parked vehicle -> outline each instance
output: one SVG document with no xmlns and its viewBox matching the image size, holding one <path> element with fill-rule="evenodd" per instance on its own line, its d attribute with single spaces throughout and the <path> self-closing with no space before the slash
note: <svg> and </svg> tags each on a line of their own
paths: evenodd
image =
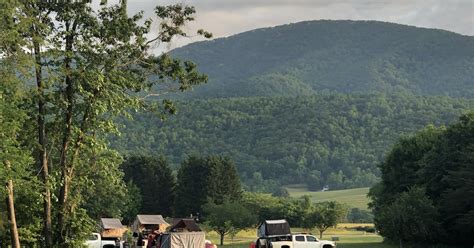
<svg viewBox="0 0 474 248">
<path fill-rule="evenodd" d="M 292 234 L 291 232 L 289 223 L 286 220 L 282 219 L 280 220 L 267 220 L 261 223 L 257 230 L 257 236 L 259 237 L 255 243 L 250 244 L 250 248 L 336 248 L 336 243 L 332 241 L 319 240 L 315 236 L 311 234 L 301 233 Z"/>
<path fill-rule="evenodd" d="M 102 238 L 100 234 L 98 233 L 92 233 L 88 240 L 84 243 L 90 248 L 115 248 L 117 247 L 124 248 L 124 242 L 118 240 L 114 238 Z"/>
<path fill-rule="evenodd" d="M 332 241 L 323 240 L 319 240 L 315 235 L 309 234 L 299 233 L 301 234 L 293 234 L 284 236 L 262 237 L 257 240 L 255 247 L 258 248 L 336 248 L 336 243 Z"/>
</svg>

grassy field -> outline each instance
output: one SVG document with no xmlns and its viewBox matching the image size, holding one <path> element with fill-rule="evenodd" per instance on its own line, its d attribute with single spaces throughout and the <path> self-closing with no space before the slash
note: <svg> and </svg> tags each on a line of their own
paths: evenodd
<svg viewBox="0 0 474 248">
<path fill-rule="evenodd" d="M 381 236 L 351 229 L 357 226 L 373 226 L 373 224 L 339 224 L 337 228 L 328 229 L 323 236 L 323 239 L 330 240 L 334 237 L 338 237 L 337 246 L 339 248 L 396 248 L 397 246 L 390 245 L 382 243 L 383 240 Z M 239 232 L 233 239 L 226 237 L 224 246 L 220 246 L 218 247 L 233 248 L 248 248 L 250 243 L 256 239 L 256 230 L 252 229 Z M 219 236 L 214 232 L 210 232 L 205 236 L 214 243 L 219 244 Z M 298 232 L 309 231 L 307 230 L 303 230 L 299 228 L 292 228 L 292 232 Z M 310 230 L 311 233 L 316 234 L 318 233 L 314 230 Z"/>
<path fill-rule="evenodd" d="M 369 188 L 360 188 L 343 190 L 339 190 L 320 192 L 321 191 L 315 192 L 309 191 L 305 185 L 288 185 L 286 187 L 291 197 L 299 198 L 305 195 L 309 195 L 313 202 L 330 201 L 335 201 L 346 204 L 354 208 L 367 209 L 368 207 L 369 200 L 367 197 L 367 193 L 369 192 Z"/>
</svg>

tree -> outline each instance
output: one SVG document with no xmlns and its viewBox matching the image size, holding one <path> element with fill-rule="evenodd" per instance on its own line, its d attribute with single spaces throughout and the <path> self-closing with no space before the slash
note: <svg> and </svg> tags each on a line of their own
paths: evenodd
<svg viewBox="0 0 474 248">
<path fill-rule="evenodd" d="M 401 193 L 393 203 L 382 211 L 377 217 L 378 218 L 377 227 L 382 235 L 393 240 L 399 240 L 400 248 L 402 248 L 405 242 L 420 243 L 432 242 L 439 232 L 439 224 L 436 220 L 438 214 L 436 209 L 433 205 L 432 201 L 427 198 L 424 189 L 420 188 L 411 188 L 409 191 Z"/>
<path fill-rule="evenodd" d="M 88 223 L 84 218 L 89 218 L 83 208 L 84 198 L 80 189 L 81 179 L 77 176 L 80 171 L 85 172 L 88 165 L 85 158 L 94 158 L 107 150 L 105 139 L 107 133 L 116 132 L 115 116 L 128 115 L 129 110 L 154 110 L 163 115 L 176 112 L 172 101 L 163 99 L 161 103 L 149 101 L 150 97 L 160 96 L 164 91 L 183 91 L 208 80 L 205 76 L 197 72 L 195 64 L 172 59 L 167 53 L 157 56 L 149 55 L 155 44 L 168 44 L 174 36 L 187 36 L 182 29 L 183 25 L 193 20 L 194 8 L 180 5 L 158 6 L 154 9 L 158 21 L 158 30 L 153 30 L 152 20 L 143 20 L 143 12 L 131 16 L 127 15 L 127 1 L 122 1 L 118 4 L 106 4 L 104 0 L 96 10 L 89 1 L 15 1 L 16 5 L 2 16 L 7 29 L 2 29 L 2 33 L 13 30 L 20 38 L 15 40 L 16 47 L 5 54 L 7 58 L 17 58 L 28 57 L 35 70 L 34 75 L 35 87 L 32 91 L 32 97 L 35 107 L 29 108 L 30 115 L 36 117 L 35 136 L 38 143 L 33 145 L 37 155 L 36 161 L 42 171 L 44 208 L 43 219 L 45 246 L 74 246 L 73 242 L 81 242 L 82 234 L 73 228 L 81 228 L 76 222 Z M 30 71 L 26 70 L 15 71 L 23 81 L 24 85 L 30 86 Z M 55 171 L 50 173 L 49 162 L 55 163 Z M 210 33 L 200 30 L 199 34 L 209 37 Z M 51 215 L 53 207 L 57 214 L 56 219 Z M 51 200 L 53 197 L 58 199 L 54 206 Z M 154 85 L 164 83 L 158 90 Z M 55 224 L 55 236 L 52 229 L 53 220 Z M 58 182 L 54 186 L 51 181 Z"/>
<path fill-rule="evenodd" d="M 187 216 L 191 214 L 195 215 L 201 213 L 202 207 L 207 201 L 211 201 L 217 204 L 221 204 L 225 199 L 236 200 L 240 200 L 242 192 L 239 178 L 233 163 L 229 158 L 211 155 L 206 157 L 191 156 L 183 162 L 178 172 L 178 180 L 176 204 L 176 214 L 183 216 Z"/>
<path fill-rule="evenodd" d="M 381 234 L 390 239 L 399 240 L 401 244 L 408 242 L 440 243 L 466 245 L 470 244 L 469 234 L 474 230 L 471 203 L 474 198 L 471 190 L 472 178 L 473 173 L 471 168 L 474 161 L 472 149 L 474 142 L 474 118 L 471 112 L 460 117 L 459 121 L 447 127 L 440 128 L 428 127 L 411 137 L 402 138 L 395 146 L 381 165 L 382 173 L 382 181 L 371 189 L 369 195 L 372 199 L 371 207 L 375 215 L 374 221 Z"/>
<path fill-rule="evenodd" d="M 168 164 L 166 159 L 162 156 L 156 157 L 141 155 L 139 156 L 132 156 L 128 157 L 121 167 L 125 174 L 124 181 L 134 185 L 139 189 L 139 197 L 141 199 L 139 212 L 145 214 L 161 214 L 165 216 L 172 216 L 173 212 L 173 205 L 175 201 L 176 191 L 176 181 L 172 171 Z"/>
<path fill-rule="evenodd" d="M 224 245 L 224 237 L 229 234 L 234 233 L 249 227 L 254 226 L 257 222 L 257 216 L 249 209 L 244 206 L 241 202 L 232 201 L 226 200 L 221 204 L 216 204 L 212 202 L 209 202 L 203 206 L 204 214 L 205 212 L 204 218 L 206 219 L 206 223 L 209 227 L 220 235 L 220 245 Z"/>
<path fill-rule="evenodd" d="M 330 227 L 336 226 L 339 221 L 345 216 L 347 212 L 347 208 L 343 205 L 337 202 L 332 201 L 328 202 L 316 203 L 314 206 L 313 211 L 308 214 L 306 221 L 308 227 L 316 227 L 320 234 L 320 238 L 322 238 L 323 233 Z"/>
<path fill-rule="evenodd" d="M 32 176 L 28 168 L 31 164 L 31 152 L 22 146 L 21 133 L 27 119 L 26 112 L 20 107 L 26 97 L 16 74 L 16 69 L 21 70 L 28 66 L 23 61 L 24 57 L 14 57 L 10 55 L 20 46 L 17 43 L 20 39 L 12 20 L 8 18 L 13 13 L 17 3 L 12 3 L 6 2 L 0 4 L 0 14 L 3 18 L 0 21 L 0 30 L 6 30 L 0 33 L 0 76 L 1 80 L 0 85 L 0 181 L 2 186 L 0 189 L 0 200 L 6 203 L 6 207 L 8 214 L 8 218 L 11 246 L 16 248 L 20 248 L 20 239 L 17 221 L 17 213 L 14 201 L 20 198 L 17 190 L 19 185 L 28 187 L 32 185 L 24 184 L 23 178 Z M 3 198 L 4 194 L 8 197 Z M 13 187 L 15 182 L 16 188 Z M 33 219 L 29 220 L 34 223 Z M 6 185 L 5 189 L 2 185 Z"/>
</svg>

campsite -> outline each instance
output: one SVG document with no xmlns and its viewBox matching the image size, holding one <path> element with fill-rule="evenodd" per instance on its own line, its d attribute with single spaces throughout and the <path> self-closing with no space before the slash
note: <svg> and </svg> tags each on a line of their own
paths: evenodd
<svg viewBox="0 0 474 248">
<path fill-rule="evenodd" d="M 82 0 L 0 0 L 0 186 L 0 248 L 358 248 L 362 247 L 385 248 L 455 248 L 474 247 L 474 0 Z"/>
</svg>

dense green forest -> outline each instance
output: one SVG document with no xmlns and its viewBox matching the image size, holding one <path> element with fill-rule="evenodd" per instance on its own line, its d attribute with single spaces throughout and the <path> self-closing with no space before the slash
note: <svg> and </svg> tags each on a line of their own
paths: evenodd
<svg viewBox="0 0 474 248">
<path fill-rule="evenodd" d="M 380 173 L 376 166 L 382 159 L 384 154 L 400 136 L 407 135 L 429 124 L 437 126 L 452 122 L 461 114 L 474 107 L 474 101 L 441 97 L 425 97 L 403 94 L 386 95 L 382 94 L 352 95 L 336 94 L 296 97 L 262 97 L 203 100 L 177 103 L 178 114 L 162 122 L 159 116 L 148 114 L 136 114 L 133 121 L 123 120 L 122 135 L 111 137 L 113 147 L 125 154 L 147 153 L 165 155 L 175 169 L 189 154 L 221 154 L 229 156 L 235 161 L 240 176 L 247 189 L 258 191 L 274 191 L 281 185 L 293 183 L 308 183 L 311 189 L 319 189 L 324 185 L 329 185 L 331 189 L 371 186 L 379 179 Z"/>
<path fill-rule="evenodd" d="M 408 92 L 424 95 L 441 95 L 457 97 L 461 96 L 472 98 L 474 94 L 473 80 L 474 70 L 474 37 L 462 35 L 442 30 L 420 28 L 384 22 L 368 21 L 310 21 L 254 30 L 224 38 L 191 44 L 173 51 L 174 56 L 193 60 L 197 63 L 200 70 L 209 76 L 210 82 L 178 97 L 200 98 L 258 96 L 286 96 L 307 95 L 323 91 L 345 93 L 391 92 L 395 91 Z"/>
</svg>

